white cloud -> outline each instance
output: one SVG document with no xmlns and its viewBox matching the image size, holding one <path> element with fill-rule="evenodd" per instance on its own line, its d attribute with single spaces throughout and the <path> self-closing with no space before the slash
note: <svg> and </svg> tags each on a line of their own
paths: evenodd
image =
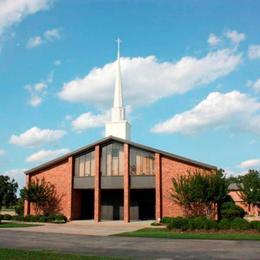
<svg viewBox="0 0 260 260">
<path fill-rule="evenodd" d="M 3 173 L 2 174 L 6 176 L 8 176 L 12 179 L 13 179 L 17 182 L 19 187 L 17 188 L 19 189 L 23 188 L 25 185 L 25 181 L 26 177 L 24 173 L 27 169 L 19 168 L 15 169 L 11 169 Z M 17 193 L 19 196 L 19 191 Z"/>
<path fill-rule="evenodd" d="M 43 42 L 42 38 L 40 36 L 36 36 L 31 38 L 30 38 L 27 43 L 27 48 L 34 48 L 40 46 Z"/>
<path fill-rule="evenodd" d="M 210 46 L 215 46 L 219 44 L 221 40 L 219 40 L 221 39 L 214 34 L 212 33 L 211 32 L 208 38 L 208 44 L 212 45 Z"/>
<path fill-rule="evenodd" d="M 44 32 L 42 36 L 35 36 L 30 38 L 27 43 L 27 48 L 34 48 L 38 47 L 43 44 L 46 43 L 51 42 L 60 38 L 60 29 L 56 28 L 54 29 L 48 30 Z"/>
<path fill-rule="evenodd" d="M 177 94 L 182 94 L 196 87 L 208 84 L 219 78 L 231 73 L 241 62 L 241 55 L 227 49 L 209 53 L 204 57 L 200 59 L 193 57 L 184 57 L 176 63 L 172 62 L 160 62 L 153 56 L 129 58 L 121 58 L 121 64 L 125 98 L 128 105 L 146 105 L 155 102 L 161 98 Z M 109 63 L 101 68 L 94 68 L 83 78 L 78 78 L 64 84 L 62 89 L 59 94 L 59 98 L 72 102 L 82 102 L 94 104 L 99 107 L 110 106 L 112 101 L 115 76 L 115 63 Z"/>
<path fill-rule="evenodd" d="M 239 166 L 242 168 L 247 169 L 249 169 L 260 168 L 260 158 L 256 158 L 258 159 L 252 159 L 241 162 Z"/>
<path fill-rule="evenodd" d="M 233 129 L 237 129 L 237 128 L 257 133 L 260 134 L 260 103 L 247 95 L 239 92 L 240 91 L 233 91 L 225 94 L 218 92 L 211 93 L 202 101 L 192 109 L 179 114 L 174 115 L 173 117 L 163 122 L 156 124 L 152 129 L 153 132 L 158 133 L 170 133 L 195 134 L 206 129 L 226 128 Z"/>
<path fill-rule="evenodd" d="M 6 152 L 2 149 L 0 149 L 0 156 L 3 156 L 5 153 Z"/>
<path fill-rule="evenodd" d="M 61 64 L 61 60 L 55 60 L 53 64 L 56 66 L 62 65 Z"/>
<path fill-rule="evenodd" d="M 89 112 L 82 114 L 74 120 L 71 123 L 74 130 L 80 132 L 87 129 L 100 127 L 104 126 L 105 122 L 109 121 L 110 116 L 110 112 L 108 111 L 102 114 L 97 114 L 95 115 L 90 112 Z"/>
<path fill-rule="evenodd" d="M 26 16 L 34 14 L 38 12 L 39 11 L 47 9 L 51 4 L 53 0 L 1 0 L 0 3 L 0 35 L 8 28 L 17 23 L 22 21 Z"/>
<path fill-rule="evenodd" d="M 52 41 L 60 38 L 61 37 L 60 33 L 60 29 L 56 28 L 54 29 L 48 30 L 44 32 L 44 38 L 48 41 Z"/>
<path fill-rule="evenodd" d="M 260 92 L 260 78 L 258 78 L 255 82 L 251 81 L 249 81 L 247 82 L 247 86 L 253 88 L 256 92 Z"/>
<path fill-rule="evenodd" d="M 244 33 L 240 33 L 235 30 L 231 30 L 233 31 L 227 31 L 225 34 L 226 37 L 231 40 L 231 42 L 235 45 L 239 45 L 240 42 L 246 39 L 246 37 Z"/>
<path fill-rule="evenodd" d="M 249 45 L 248 51 L 248 55 L 249 59 L 259 59 L 260 57 L 260 45 L 251 45 L 250 47 Z"/>
<path fill-rule="evenodd" d="M 46 80 L 36 83 L 33 85 L 26 85 L 25 88 L 30 94 L 30 98 L 28 104 L 31 106 L 35 107 L 39 106 L 42 102 L 47 93 L 48 85 L 52 83 L 53 81 L 53 72 L 51 72 Z"/>
<path fill-rule="evenodd" d="M 64 149 L 50 150 L 41 150 L 32 154 L 26 158 L 26 162 L 32 163 L 33 162 L 42 162 L 50 160 L 62 155 L 69 153 L 70 150 L 66 148 L 62 148 Z"/>
<path fill-rule="evenodd" d="M 30 129 L 19 135 L 12 135 L 9 141 L 9 143 L 20 146 L 25 147 L 35 147 L 41 145 L 45 143 L 50 143 L 58 140 L 63 137 L 66 133 L 66 132 L 62 130 L 42 129 L 39 128 L 35 126 Z"/>
</svg>

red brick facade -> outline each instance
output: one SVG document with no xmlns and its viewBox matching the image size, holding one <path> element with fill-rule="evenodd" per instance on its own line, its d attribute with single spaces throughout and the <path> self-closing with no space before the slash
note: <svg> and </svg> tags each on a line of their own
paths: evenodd
<svg viewBox="0 0 260 260">
<path fill-rule="evenodd" d="M 59 208 L 59 212 L 65 215 L 69 219 L 79 219 L 82 211 L 82 195 L 80 191 L 73 188 L 73 155 L 69 157 L 43 168 L 33 170 L 32 172 L 27 173 L 26 180 L 27 186 L 30 180 L 40 179 L 44 177 L 45 181 L 49 182 L 55 186 L 57 194 L 60 198 Z M 159 152 L 155 152 L 155 163 L 154 167 L 155 173 L 155 217 L 157 220 L 165 216 L 182 216 L 183 212 L 182 208 L 173 202 L 170 196 L 170 191 L 172 184 L 172 177 L 175 177 L 179 174 L 187 174 L 187 171 L 197 169 L 202 170 L 206 169 L 200 165 L 196 165 L 187 161 L 182 161 Z M 94 219 L 97 223 L 101 218 L 101 165 L 101 145 L 97 143 L 94 147 L 95 151 L 95 166 L 94 189 Z M 124 210 L 123 209 L 124 216 L 123 218 L 125 222 L 130 222 L 130 187 L 129 164 L 129 143 L 124 143 L 124 163 L 123 192 L 124 196 L 123 200 Z M 24 214 L 35 214 L 33 206 L 25 202 Z M 210 168 L 206 168 L 209 172 Z"/>
</svg>

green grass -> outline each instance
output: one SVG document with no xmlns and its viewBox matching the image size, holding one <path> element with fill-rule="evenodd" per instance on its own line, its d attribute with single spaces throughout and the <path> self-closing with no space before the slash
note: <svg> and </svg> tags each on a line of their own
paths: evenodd
<svg viewBox="0 0 260 260">
<path fill-rule="evenodd" d="M 1 222 L 0 224 L 0 228 L 15 228 L 19 227 L 17 228 L 22 227 L 20 228 L 25 227 L 30 227 L 39 226 L 43 226 L 39 224 L 30 224 L 24 223 L 8 222 Z"/>
<path fill-rule="evenodd" d="M 125 258 L 107 257 L 89 256 L 85 256 L 74 254 L 65 254 L 49 251 L 42 251 L 44 250 L 36 251 L 21 250 L 13 249 L 0 249 L 0 259 L 11 260 L 41 260 L 46 260 L 44 259 L 53 260 L 75 260 L 73 259 L 80 260 L 118 260 L 123 259 Z"/>
<path fill-rule="evenodd" d="M 146 229 L 141 229 L 136 231 L 117 234 L 117 236 L 139 237 L 165 238 L 176 239 L 197 239 L 218 240 L 260 240 L 260 232 L 259 234 L 242 232 L 226 233 L 217 232 L 213 233 L 201 232 L 179 232 L 169 231 L 165 229 L 157 228 L 144 228 Z"/>
</svg>

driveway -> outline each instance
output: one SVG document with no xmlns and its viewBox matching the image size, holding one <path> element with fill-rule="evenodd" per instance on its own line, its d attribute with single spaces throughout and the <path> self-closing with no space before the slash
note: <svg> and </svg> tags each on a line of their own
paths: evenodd
<svg viewBox="0 0 260 260">
<path fill-rule="evenodd" d="M 123 237 L 111 237 L 107 236 L 100 237 L 96 236 L 76 235 L 48 233 L 29 232 L 5 230 L 0 229 L 0 248 L 14 248 L 39 250 L 39 249 L 59 251 L 64 253 L 66 252 L 77 253 L 87 255 L 112 256 L 121 256 L 133 259 L 156 259 L 160 260 L 177 259 L 259 259 L 260 253 L 260 242 L 252 241 L 221 241 L 199 240 L 181 240 L 165 239 L 145 238 Z"/>
<path fill-rule="evenodd" d="M 56 224 L 46 223 L 41 226 L 36 227 L 16 228 L 5 228 L 5 230 L 13 230 L 17 231 L 30 232 L 56 233 L 67 234 L 85 235 L 102 236 L 106 236 L 120 233 L 125 232 L 129 232 L 143 228 L 149 227 L 152 221 L 140 221 L 127 223 L 127 224 L 122 221 L 107 221 L 96 223 L 95 224 L 93 220 L 89 221 L 83 220 L 85 221 L 72 221 L 65 224 Z M 2 227 L 1 230 L 4 230 Z"/>
</svg>

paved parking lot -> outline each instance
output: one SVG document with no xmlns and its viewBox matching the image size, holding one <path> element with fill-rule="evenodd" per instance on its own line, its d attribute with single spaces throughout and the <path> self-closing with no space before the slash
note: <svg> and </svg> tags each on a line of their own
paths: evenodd
<svg viewBox="0 0 260 260">
<path fill-rule="evenodd" d="M 221 241 L 199 240 L 182 240 L 164 239 L 146 238 L 99 236 L 73 235 L 65 234 L 45 233 L 4 230 L 0 229 L 0 248 L 13 248 L 37 250 L 41 249 L 58 251 L 63 253 L 67 252 L 76 253 L 87 255 L 116 256 L 126 257 L 132 259 L 161 259 L 159 260 L 180 259 L 259 259 L 260 253 L 260 242 L 254 241 Z"/>
<path fill-rule="evenodd" d="M 152 221 L 140 221 L 127 223 L 127 224 L 122 221 L 107 221 L 96 223 L 95 224 L 93 220 L 89 221 L 83 220 L 85 221 L 72 221 L 65 224 L 55 224 L 47 223 L 42 226 L 35 227 L 17 228 L 9 228 L 9 230 L 17 231 L 32 232 L 54 233 L 67 234 L 85 235 L 106 236 L 116 234 L 124 232 L 129 232 L 143 228 L 149 227 Z"/>
</svg>

